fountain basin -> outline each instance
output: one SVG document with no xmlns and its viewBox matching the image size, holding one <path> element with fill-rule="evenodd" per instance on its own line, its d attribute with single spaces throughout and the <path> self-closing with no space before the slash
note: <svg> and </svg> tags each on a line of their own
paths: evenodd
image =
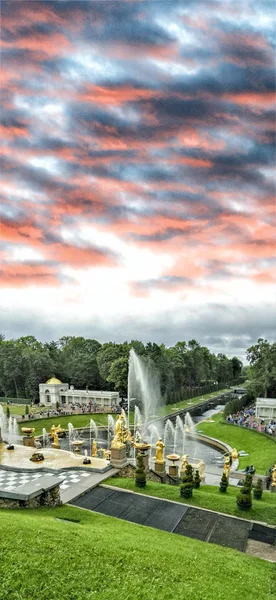
<svg viewBox="0 0 276 600">
<path fill-rule="evenodd" d="M 27 446 L 15 445 L 13 453 L 8 451 L 4 444 L 0 444 L 0 465 L 11 468 L 29 470 L 35 469 L 39 468 L 35 462 L 30 461 L 30 459 L 33 454 L 33 448 Z M 64 450 L 57 450 L 53 448 L 43 448 L 44 461 L 43 462 L 43 469 L 60 470 L 68 468 L 83 468 L 83 456 L 74 454 L 71 452 Z M 93 471 L 98 471 L 102 472 L 110 468 L 110 464 L 108 460 L 91 457 L 89 457 L 92 463 L 85 466 Z"/>
</svg>

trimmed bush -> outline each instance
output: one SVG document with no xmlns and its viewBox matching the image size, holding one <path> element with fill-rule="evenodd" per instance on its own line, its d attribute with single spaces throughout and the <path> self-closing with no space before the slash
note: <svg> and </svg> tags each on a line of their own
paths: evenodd
<svg viewBox="0 0 276 600">
<path fill-rule="evenodd" d="M 144 488 L 146 485 L 146 473 L 144 465 L 143 458 L 142 454 L 138 454 L 136 464 L 137 464 L 135 476 L 135 483 L 137 487 Z"/>
<path fill-rule="evenodd" d="M 6 416 L 8 420 L 10 416 L 10 409 L 8 405 L 6 408 Z"/>
<path fill-rule="evenodd" d="M 247 474 L 244 481 L 244 487 L 248 487 L 250 490 L 251 492 L 252 488 L 252 479 L 253 479 L 251 474 L 249 473 L 247 473 Z"/>
<path fill-rule="evenodd" d="M 180 494 L 182 498 L 188 498 L 192 497 L 194 484 L 193 473 L 193 469 L 192 465 L 188 464 L 187 465 L 185 471 L 185 472 L 182 478 L 182 482 L 180 486 Z"/>
<path fill-rule="evenodd" d="M 262 480 L 260 479 L 258 479 L 256 485 L 253 489 L 253 493 L 254 499 L 260 500 L 262 498 L 263 488 Z"/>
<path fill-rule="evenodd" d="M 196 470 L 194 478 L 194 488 L 197 489 L 200 487 L 201 479 L 199 475 L 199 471 L 197 470 Z"/>
<path fill-rule="evenodd" d="M 227 491 L 228 483 L 229 485 L 228 479 L 224 471 L 221 478 L 221 480 L 219 490 L 220 492 L 224 493 Z"/>
<path fill-rule="evenodd" d="M 29 413 L 29 408 L 27 404 L 25 407 L 25 415 L 28 415 Z"/>
<path fill-rule="evenodd" d="M 251 489 L 250 485 L 246 485 L 246 479 L 243 486 L 238 494 L 236 498 L 237 505 L 240 510 L 247 510 L 251 508 L 252 506 L 252 498 Z"/>
</svg>

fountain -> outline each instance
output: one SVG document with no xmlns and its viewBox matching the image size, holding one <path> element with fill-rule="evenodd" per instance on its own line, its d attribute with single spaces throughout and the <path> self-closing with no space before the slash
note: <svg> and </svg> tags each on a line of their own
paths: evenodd
<svg viewBox="0 0 276 600">
<path fill-rule="evenodd" d="M 68 430 L 69 446 L 69 450 L 73 449 L 72 448 L 72 444 L 75 439 L 75 432 L 74 427 L 72 423 L 68 423 Z"/>
<path fill-rule="evenodd" d="M 49 443 L 49 439 L 48 434 L 45 428 L 43 428 L 42 432 L 42 436 L 43 444 L 42 442 L 43 448 L 44 448 L 48 447 Z"/>
<path fill-rule="evenodd" d="M 141 411 L 140 415 L 136 410 L 137 419 L 139 417 L 139 425 L 142 426 L 142 437 L 144 434 L 144 426 L 153 418 L 157 416 L 157 407 L 161 405 L 161 395 L 158 374 L 155 369 L 148 364 L 143 357 L 138 356 L 133 348 L 130 351 L 129 359 L 128 382 L 128 413 L 131 399 L 136 399 L 137 404 L 136 405 Z"/>
</svg>

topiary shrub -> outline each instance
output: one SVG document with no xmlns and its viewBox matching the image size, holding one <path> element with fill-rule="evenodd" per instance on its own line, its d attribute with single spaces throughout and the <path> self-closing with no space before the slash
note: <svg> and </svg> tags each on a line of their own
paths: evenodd
<svg viewBox="0 0 276 600">
<path fill-rule="evenodd" d="M 192 497 L 194 484 L 193 473 L 193 469 L 192 465 L 188 464 L 187 465 L 185 471 L 185 472 L 182 478 L 182 482 L 180 486 L 180 496 L 183 498 L 187 498 Z"/>
<path fill-rule="evenodd" d="M 28 405 L 25 405 L 25 415 L 28 415 L 29 413 L 29 409 Z"/>
<path fill-rule="evenodd" d="M 247 510 L 251 508 L 252 504 L 252 498 L 251 489 L 244 481 L 244 484 L 236 498 L 237 505 L 240 510 Z"/>
<path fill-rule="evenodd" d="M 201 479 L 199 475 L 199 471 L 197 470 L 196 470 L 194 478 L 194 488 L 197 489 L 200 487 Z"/>
<path fill-rule="evenodd" d="M 142 454 L 138 454 L 137 457 L 136 466 L 137 464 L 135 475 L 135 484 L 137 487 L 144 488 L 146 485 L 146 473 L 144 465 L 143 458 Z"/>
<path fill-rule="evenodd" d="M 10 416 L 10 409 L 8 405 L 6 408 L 6 416 L 8 420 Z"/>
<path fill-rule="evenodd" d="M 220 483 L 219 491 L 223 493 L 224 493 L 227 491 L 228 483 L 229 485 L 228 479 L 225 473 L 226 472 L 223 472 Z"/>
<path fill-rule="evenodd" d="M 252 474 L 248 473 L 247 474 L 244 480 L 244 486 L 249 488 L 251 492 L 252 488 L 252 481 L 253 479 Z"/>
<path fill-rule="evenodd" d="M 258 479 L 256 485 L 253 489 L 253 493 L 254 499 L 260 500 L 262 498 L 263 488 L 262 480 L 260 479 Z"/>
</svg>

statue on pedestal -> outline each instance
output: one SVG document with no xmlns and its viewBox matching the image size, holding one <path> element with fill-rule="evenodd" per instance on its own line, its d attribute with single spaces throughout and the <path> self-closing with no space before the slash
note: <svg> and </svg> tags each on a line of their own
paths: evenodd
<svg viewBox="0 0 276 600">
<path fill-rule="evenodd" d="M 93 440 L 92 445 L 92 452 L 91 456 L 93 457 L 97 457 L 97 444 L 96 440 Z"/>
<path fill-rule="evenodd" d="M 156 443 L 156 452 L 155 461 L 158 462 L 164 462 L 164 448 L 165 446 L 161 438 L 160 437 Z"/>
<path fill-rule="evenodd" d="M 231 452 L 233 460 L 237 460 L 239 457 L 239 456 L 238 452 L 236 448 L 233 448 Z"/>
<path fill-rule="evenodd" d="M 224 462 L 224 472 L 227 478 L 229 479 L 230 469 L 230 457 L 228 456 L 226 456 Z"/>
<path fill-rule="evenodd" d="M 181 464 L 181 472 L 186 470 L 186 466 L 188 465 L 188 455 L 183 455 L 181 461 L 182 461 Z"/>
<path fill-rule="evenodd" d="M 124 446 L 124 418 L 123 414 L 120 414 L 117 419 L 115 427 L 115 434 L 113 439 L 111 443 L 111 447 L 114 448 L 119 448 L 123 446 Z"/>
<path fill-rule="evenodd" d="M 276 486 L 276 464 L 275 464 L 272 470 L 271 477 L 271 486 L 274 487 Z"/>
</svg>

